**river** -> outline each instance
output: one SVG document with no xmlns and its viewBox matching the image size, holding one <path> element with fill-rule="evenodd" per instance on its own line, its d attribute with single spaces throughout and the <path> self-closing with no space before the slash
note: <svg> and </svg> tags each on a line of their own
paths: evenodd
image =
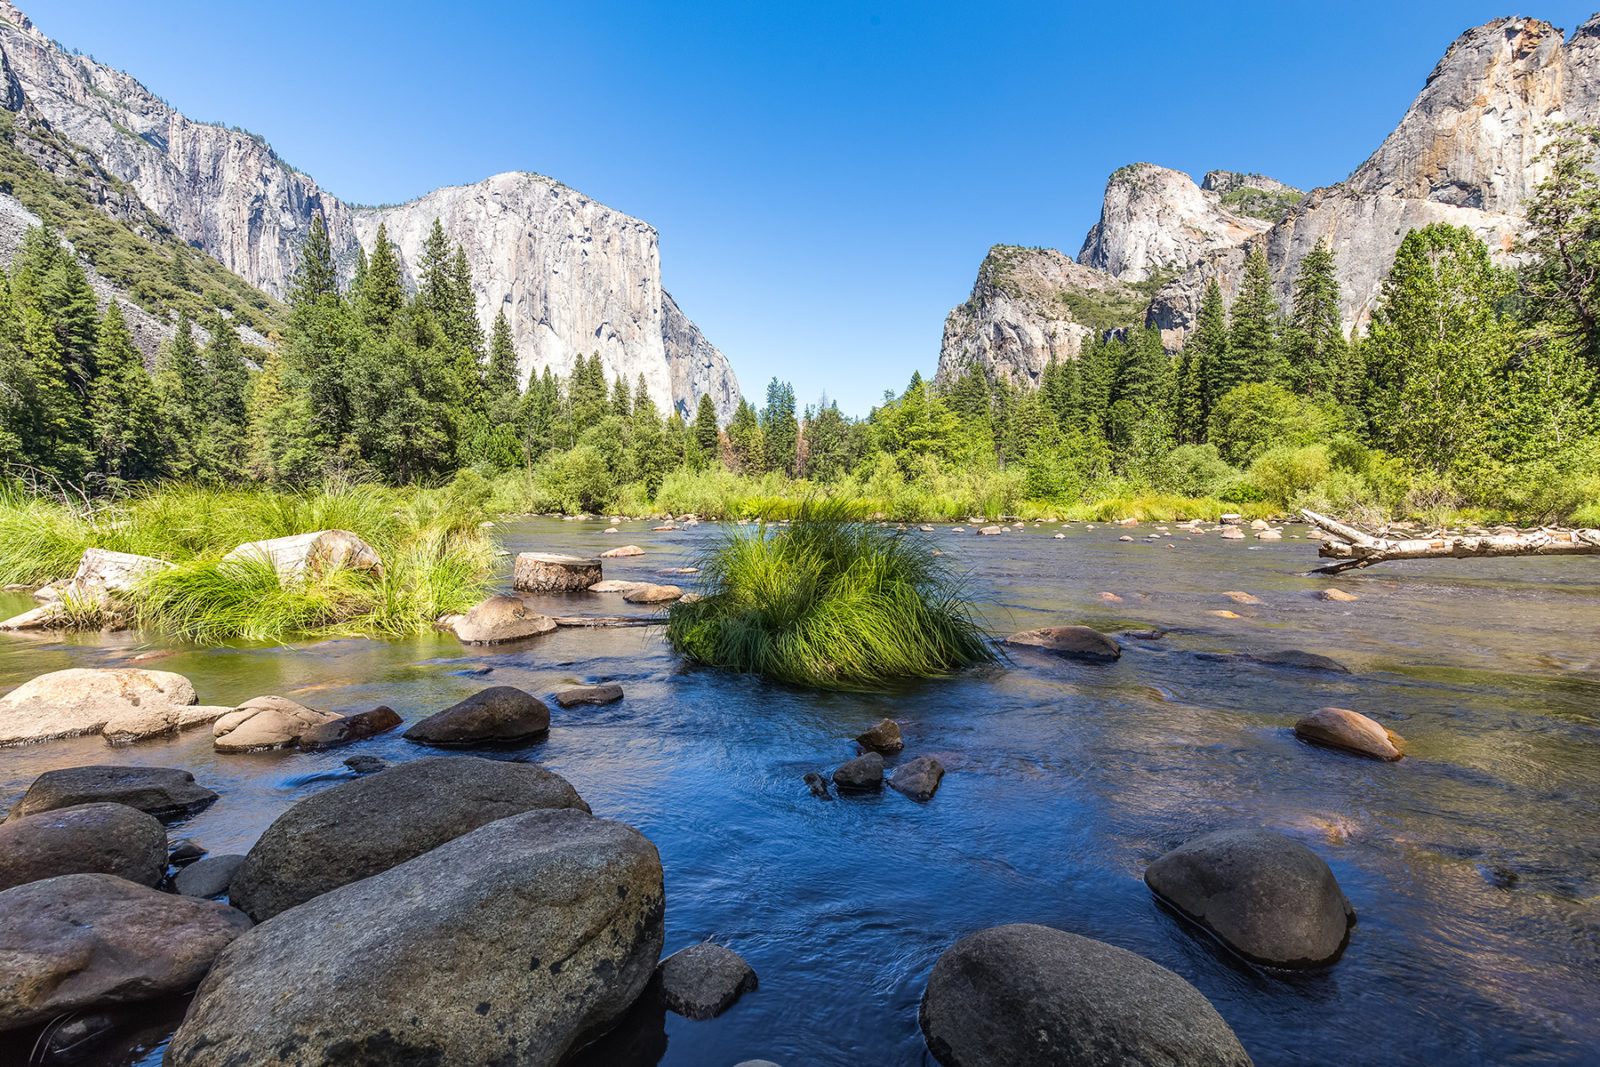
<svg viewBox="0 0 1600 1067">
<path fill-rule="evenodd" d="M 818 694 L 686 666 L 666 646 L 659 627 L 561 631 L 504 649 L 468 648 L 443 635 L 393 641 L 339 639 L 276 647 L 183 648 L 131 634 L 0 638 L 0 690 L 60 667 L 136 664 L 188 675 L 206 704 L 228 704 L 269 692 L 342 713 L 388 704 L 412 721 L 493 683 L 545 696 L 570 683 L 618 681 L 628 694 L 618 705 L 555 712 L 548 739 L 521 752 L 570 779 L 597 814 L 635 825 L 659 847 L 667 883 L 667 953 L 712 935 L 750 960 L 761 986 L 716 1021 L 666 1017 L 661 1065 L 726 1067 L 749 1057 L 785 1064 L 931 1065 L 915 1019 L 926 977 L 940 953 L 965 933 L 998 923 L 1039 922 L 1125 947 L 1180 973 L 1212 1001 L 1258 1064 L 1593 1064 L 1600 1046 L 1600 566 L 1594 559 L 1391 563 L 1331 580 L 1357 600 L 1324 602 L 1312 541 L 1229 541 L 1168 527 L 1169 537 L 1081 524 L 1063 531 L 1045 524 L 986 538 L 940 526 L 929 538 L 969 580 L 969 594 L 996 633 L 1059 623 L 1167 631 L 1160 639 L 1128 639 L 1120 662 L 1094 666 L 1021 654 L 999 666 L 869 694 Z M 1260 824 L 1300 838 L 1328 861 L 1359 916 L 1343 959 L 1321 972 L 1282 974 L 1246 966 L 1157 906 L 1140 878 L 1148 862 L 1201 831 Z M 401 762 L 428 754 L 392 734 L 333 753 L 217 756 L 204 732 L 118 750 L 87 739 L 0 750 L 0 797 L 7 805 L 44 769 L 111 761 L 186 767 L 223 799 L 171 832 L 220 853 L 241 852 L 295 799 L 350 776 L 340 761 L 357 752 Z M 800 779 L 855 755 L 850 737 L 885 715 L 902 721 L 908 757 L 935 754 L 949 771 L 937 796 L 922 805 L 896 793 L 818 801 Z M 605 562 L 607 578 L 667 581 L 656 570 L 689 565 L 724 532 L 713 524 L 657 534 L 637 522 L 608 537 L 599 524 L 528 518 L 501 527 L 506 549 L 584 552 L 635 542 L 646 556 Z M 1289 730 L 1297 716 L 1329 703 L 1368 713 L 1405 738 L 1406 760 L 1389 765 L 1304 745 Z M 1198 654 L 1284 650 L 1320 652 L 1348 666 L 1349 675 L 1257 666 Z M 95 1064 L 157 1064 L 171 1024 L 155 1024 L 145 1040 Z M 560 613 L 620 611 L 620 598 L 589 594 L 551 607 Z M 1235 604 L 1223 591 L 1251 593 L 1260 604 Z M 6 595 L 0 612 L 23 610 L 26 599 Z"/>
</svg>

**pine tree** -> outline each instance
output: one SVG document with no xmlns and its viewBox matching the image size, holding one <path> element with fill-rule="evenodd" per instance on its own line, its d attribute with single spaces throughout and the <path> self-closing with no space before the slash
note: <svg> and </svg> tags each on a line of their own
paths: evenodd
<svg viewBox="0 0 1600 1067">
<path fill-rule="evenodd" d="M 199 350 L 194 340 L 188 316 L 180 311 L 174 337 L 162 346 L 157 357 L 154 385 L 165 452 L 163 465 L 169 473 L 181 477 L 192 476 L 200 471 L 199 440 L 205 419 L 204 376 Z"/>
<path fill-rule="evenodd" d="M 56 235 L 42 226 L 35 226 L 26 232 L 12 265 L 12 298 L 19 309 L 32 308 L 38 311 L 56 335 L 56 347 L 69 389 L 78 397 L 80 405 L 86 404 L 90 383 L 95 374 L 94 353 L 99 317 L 95 295 L 81 266 Z"/>
<path fill-rule="evenodd" d="M 315 215 L 303 246 L 288 293 L 289 317 L 285 349 L 284 380 L 287 391 L 304 399 L 293 433 L 304 438 L 302 446 L 287 449 L 296 459 L 315 455 L 320 463 L 332 463 L 350 431 L 352 422 L 347 370 L 349 340 L 346 307 L 338 287 L 337 273 L 325 224 L 320 215 Z"/>
<path fill-rule="evenodd" d="M 766 451 L 764 447 L 759 419 L 755 410 L 748 401 L 742 398 L 728 425 L 727 434 L 735 468 L 742 473 L 762 473 L 765 469 Z"/>
<path fill-rule="evenodd" d="M 792 474 L 796 463 L 799 431 L 793 385 L 773 378 L 767 388 L 767 402 L 760 419 L 765 457 L 763 466 L 767 470 Z"/>
<path fill-rule="evenodd" d="M 167 265 L 167 280 L 181 293 L 192 292 L 193 286 L 188 269 L 186 252 L 180 247 L 175 246 Z"/>
<path fill-rule="evenodd" d="M 231 323 L 219 315 L 209 323 L 211 338 L 205 349 L 202 396 L 199 409 L 205 417 L 198 436 L 197 450 L 201 467 L 209 473 L 233 479 L 242 475 L 247 459 L 247 406 L 249 375 L 240 341 Z"/>
<path fill-rule="evenodd" d="M 1282 359 L 1278 341 L 1279 311 L 1273 292 L 1270 270 L 1263 247 L 1257 245 L 1249 254 L 1239 292 L 1232 308 L 1227 351 L 1215 377 L 1221 394 L 1244 382 L 1260 382 L 1277 380 Z"/>
<path fill-rule="evenodd" d="M 709 394 L 703 394 L 698 403 L 696 416 L 693 426 L 693 435 L 699 454 L 699 464 L 703 466 L 717 466 L 720 460 L 720 435 L 715 404 Z"/>
<path fill-rule="evenodd" d="M 1333 392 L 1340 379 L 1346 348 L 1340 309 L 1340 290 L 1334 257 L 1325 240 L 1321 238 L 1303 261 L 1295 282 L 1293 305 L 1289 327 L 1285 334 L 1286 385 L 1300 396 L 1322 396 Z"/>
<path fill-rule="evenodd" d="M 1223 296 L 1216 278 L 1212 276 L 1204 290 L 1195 329 L 1186 342 L 1184 352 L 1188 361 L 1179 382 L 1180 431 L 1186 441 L 1204 442 L 1215 401 L 1231 387 L 1226 380 L 1235 373 L 1229 355 L 1229 342 Z"/>
<path fill-rule="evenodd" d="M 619 373 L 613 384 L 610 403 L 610 413 L 624 419 L 628 419 L 632 412 L 633 402 L 628 385 Z M 642 374 L 639 382 L 643 385 Z"/>
<path fill-rule="evenodd" d="M 493 324 L 489 352 L 489 360 L 485 383 L 486 389 L 492 400 L 507 397 L 516 397 L 518 390 L 518 367 L 509 324 L 502 309 L 497 314 Z"/>
<path fill-rule="evenodd" d="M 666 472 L 674 467 L 681 458 L 671 455 L 658 411 L 650 395 L 643 373 L 638 378 L 634 392 L 634 402 L 629 417 L 633 455 L 633 465 L 639 479 L 644 482 L 650 495 L 654 495 L 659 489 Z"/>
<path fill-rule="evenodd" d="M 90 417 L 95 454 L 95 469 L 109 487 L 160 475 L 161 452 L 157 422 L 157 404 L 152 381 L 141 356 L 133 344 L 120 304 L 113 299 L 99 328 L 96 361 L 98 372 L 91 386 Z"/>
<path fill-rule="evenodd" d="M 356 313 L 365 327 L 376 334 L 386 333 L 392 326 L 405 304 L 405 298 L 398 255 L 388 238 L 385 224 L 380 223 L 371 255 L 365 258 L 366 265 L 358 286 L 353 287 L 353 303 Z"/>
</svg>

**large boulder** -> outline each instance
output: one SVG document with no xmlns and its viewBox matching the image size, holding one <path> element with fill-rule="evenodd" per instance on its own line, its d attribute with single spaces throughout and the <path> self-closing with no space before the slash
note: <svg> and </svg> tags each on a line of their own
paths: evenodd
<svg viewBox="0 0 1600 1067">
<path fill-rule="evenodd" d="M 215 792 L 197 784 L 192 773 L 176 768 L 107 765 L 89 765 L 48 771 L 38 777 L 8 813 L 11 818 L 77 805 L 100 802 L 126 805 L 164 820 L 173 820 L 190 815 L 208 806 L 219 797 Z"/>
<path fill-rule="evenodd" d="M 835 770 L 832 777 L 835 785 L 841 792 L 869 792 L 878 790 L 882 786 L 885 764 L 882 756 L 876 752 L 870 751 L 843 764 Z"/>
<path fill-rule="evenodd" d="M 929 1051 L 943 1067 L 1075 1067 L 1079 1065 L 1160 1065 L 1166 1067 L 1246 1067 L 1252 1062 L 1229 1027 L 1204 996 L 1179 975 L 1126 950 L 1044 926 L 1017 923 L 981 930 L 961 939 L 941 956 L 931 972 L 918 1017 Z"/>
<path fill-rule="evenodd" d="M 207 898 L 215 898 L 227 893 L 229 886 L 239 867 L 245 859 L 244 855 L 230 854 L 202 858 L 181 870 L 173 879 L 173 887 L 177 893 L 188 896 Z"/>
<path fill-rule="evenodd" d="M 530 812 L 492 823 L 383 873 L 343 886 L 248 933 L 223 952 L 199 990 L 163 1061 L 171 1067 L 377 1067 L 390 1064 L 549 1067 L 614 1024 L 634 1003 L 650 981 L 663 943 L 663 877 L 657 850 L 630 827 L 567 810 Z"/>
<path fill-rule="evenodd" d="M 246 753 L 295 747 L 303 736 L 318 726 L 335 722 L 342 717 L 332 713 L 306 707 L 284 697 L 268 695 L 252 698 L 216 720 L 213 726 L 213 744 L 216 751 L 222 753 Z"/>
<path fill-rule="evenodd" d="M 1038 650 L 1068 657 L 1096 661 L 1113 661 L 1121 657 L 1121 645 L 1112 637 L 1086 626 L 1070 625 L 1032 630 L 1014 634 L 1004 640 L 1007 645 Z"/>
<path fill-rule="evenodd" d="M 285 585 L 307 578 L 317 577 L 336 569 L 349 569 L 381 576 L 384 570 L 381 558 L 375 549 L 351 531 L 331 529 L 246 543 L 236 547 L 223 557 L 223 562 L 247 560 L 269 563 L 277 573 L 280 583 Z"/>
<path fill-rule="evenodd" d="M 666 603 L 682 598 L 683 592 L 679 586 L 650 583 L 642 583 L 624 592 L 623 598 L 627 603 L 646 604 Z"/>
<path fill-rule="evenodd" d="M 661 998 L 669 1010 L 691 1019 L 709 1019 L 722 1014 L 746 992 L 757 989 L 758 981 L 755 972 L 743 958 L 728 948 L 711 942 L 703 942 L 678 951 L 662 962 L 657 973 Z"/>
<path fill-rule="evenodd" d="M 493 596 L 474 606 L 464 615 L 453 617 L 451 627 L 458 639 L 467 644 L 490 644 L 506 642 L 555 631 L 557 625 L 551 618 L 532 609 L 522 596 Z"/>
<path fill-rule="evenodd" d="M 550 717 L 549 706 L 523 691 L 507 685 L 483 690 L 414 724 L 403 736 L 412 742 L 443 746 L 461 746 L 517 742 L 542 736 L 549 731 Z"/>
<path fill-rule="evenodd" d="M 1195 839 L 1159 858 L 1146 869 L 1145 882 L 1159 897 L 1203 927 L 1244 958 L 1256 963 L 1297 968 L 1322 966 L 1336 961 L 1344 949 L 1355 914 L 1326 863 L 1305 845 L 1276 832 L 1251 828 L 1213 832 Z"/>
<path fill-rule="evenodd" d="M 1312 743 L 1345 750 L 1387 761 L 1400 760 L 1403 754 L 1397 745 L 1400 738 L 1369 717 L 1347 709 L 1332 707 L 1322 707 L 1304 716 L 1295 723 L 1294 731 L 1297 736 Z"/>
<path fill-rule="evenodd" d="M 624 692 L 620 685 L 608 684 L 574 687 L 559 691 L 554 696 L 555 701 L 564 709 L 582 705 L 606 705 L 623 699 Z"/>
<path fill-rule="evenodd" d="M 423 758 L 340 784 L 299 801 L 276 819 L 249 851 L 230 888 L 231 901 L 259 922 L 345 884 L 385 871 L 489 823 L 532 810 L 562 808 L 589 809 L 568 781 L 537 765 L 461 756 Z"/>
<path fill-rule="evenodd" d="M 35 677 L 0 699 L 0 746 L 86 735 L 100 735 L 110 743 L 124 743 L 211 723 L 228 709 L 197 706 L 194 686 L 180 674 L 134 668 L 71 668 Z"/>
<path fill-rule="evenodd" d="M 78 1010 L 134 1003 L 179 994 L 195 986 L 220 951 L 252 925 L 246 916 L 227 905 L 155 891 L 108 874 L 75 874 L 37 882 L 0 892 L 0 1031 L 35 1025 Z"/>
<path fill-rule="evenodd" d="M 513 574 L 513 588 L 519 591 L 545 594 L 582 592 L 603 579 L 602 565 L 599 559 L 547 553 L 521 553 L 516 557 Z"/>
<path fill-rule="evenodd" d="M 398 727 L 403 721 L 397 712 L 385 705 L 373 709 L 332 719 L 313 726 L 300 734 L 297 744 L 301 750 L 312 751 L 336 747 L 381 734 Z"/>
<path fill-rule="evenodd" d="M 152 816 L 121 804 L 91 803 L 6 820 L 0 827 L 0 890 L 63 875 L 81 873 L 109 873 L 146 886 L 159 885 L 167 867 L 167 839 L 164 827 Z"/>
<path fill-rule="evenodd" d="M 864 749 L 890 755 L 900 752 L 905 747 L 899 725 L 892 719 L 884 718 L 861 734 L 857 735 L 855 739 Z"/>
</svg>

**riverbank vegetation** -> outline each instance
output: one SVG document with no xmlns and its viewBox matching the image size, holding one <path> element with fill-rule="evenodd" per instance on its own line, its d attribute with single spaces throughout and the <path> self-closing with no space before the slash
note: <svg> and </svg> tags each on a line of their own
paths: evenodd
<svg viewBox="0 0 1600 1067">
<path fill-rule="evenodd" d="M 485 334 L 477 319 L 467 259 L 436 223 L 418 260 L 416 292 L 406 291 L 397 254 L 382 228 L 344 285 L 321 221 L 313 225 L 288 297 L 283 346 L 270 354 L 246 351 L 220 317 L 201 349 L 185 320 L 148 374 L 115 302 L 101 317 L 78 264 L 41 229 L 31 234 L 0 286 L 0 451 L 12 476 L 40 488 L 115 500 L 142 485 L 170 481 L 304 491 L 332 482 L 435 487 L 468 470 L 490 483 L 498 512 L 692 512 L 709 517 L 792 517 L 805 501 L 826 500 L 858 516 L 951 521 L 1002 516 L 1091 518 L 1288 514 L 1301 507 L 1372 521 L 1409 516 L 1431 521 L 1600 522 L 1600 289 L 1587 265 L 1600 260 L 1600 183 L 1592 170 L 1595 130 L 1570 127 L 1546 149 L 1551 175 L 1528 206 L 1529 235 L 1516 271 L 1494 266 L 1484 242 L 1467 230 L 1434 224 L 1406 235 L 1369 323 L 1351 339 L 1342 332 L 1335 255 L 1320 243 L 1302 263 L 1284 302 L 1261 249 L 1251 252 L 1231 300 L 1211 281 L 1175 356 L 1163 346 L 1173 337 L 1133 324 L 1089 338 L 1077 359 L 1055 361 L 1026 383 L 975 365 L 932 382 L 917 375 L 862 418 L 848 417 L 826 398 L 802 408 L 788 383 L 772 380 L 760 405 L 744 399 L 724 420 L 707 396 L 692 410 L 661 409 L 643 381 L 610 376 L 600 354 L 575 354 L 570 375 L 544 369 L 522 385 L 505 316 Z"/>
<path fill-rule="evenodd" d="M 69 502 L 10 489 L 0 492 L 0 584 L 36 585 L 72 575 L 86 549 L 99 548 L 165 559 L 176 566 L 141 580 L 123 602 L 130 623 L 205 644 L 231 639 L 279 640 L 298 635 L 365 634 L 395 636 L 428 630 L 440 615 L 464 611 L 485 594 L 497 548 L 482 528 L 490 495 L 481 480 L 468 476 L 441 490 L 398 490 L 369 485 L 332 486 L 306 492 L 171 485 L 115 500 Z M 222 560 L 226 553 L 244 542 L 339 528 L 356 533 L 377 551 L 384 564 L 382 576 L 338 568 L 296 582 L 281 583 L 271 564 L 261 560 Z M 83 623 L 96 623 L 95 609 L 84 607 Z"/>
<path fill-rule="evenodd" d="M 700 563 L 702 599 L 672 606 L 666 635 L 675 649 L 699 664 L 755 674 L 772 680 L 827 689 L 872 689 L 898 678 L 931 677 L 994 660 L 994 653 L 961 594 L 961 583 L 923 541 L 873 524 L 859 522 L 832 506 L 807 506 L 790 525 L 732 529 Z"/>
</svg>

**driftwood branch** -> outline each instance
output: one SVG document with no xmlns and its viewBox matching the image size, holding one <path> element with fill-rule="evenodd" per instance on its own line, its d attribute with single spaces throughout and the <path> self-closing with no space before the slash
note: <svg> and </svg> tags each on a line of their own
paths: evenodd
<svg viewBox="0 0 1600 1067">
<path fill-rule="evenodd" d="M 1322 542 L 1318 555 L 1341 561 L 1319 569 L 1323 573 L 1336 573 L 1353 568 L 1361 568 L 1385 561 L 1407 559 L 1472 558 L 1562 555 L 1600 555 L 1600 529 L 1557 530 L 1544 529 L 1521 533 L 1489 535 L 1436 535 L 1422 538 L 1397 540 L 1375 537 L 1357 528 L 1307 510 L 1300 512 L 1307 522 L 1332 535 Z"/>
</svg>

